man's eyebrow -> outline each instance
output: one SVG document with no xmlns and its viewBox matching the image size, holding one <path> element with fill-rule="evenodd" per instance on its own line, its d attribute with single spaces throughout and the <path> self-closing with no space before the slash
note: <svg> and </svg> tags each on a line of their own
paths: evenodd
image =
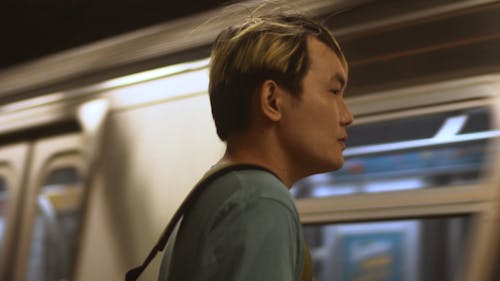
<svg viewBox="0 0 500 281">
<path fill-rule="evenodd" d="M 337 72 L 331 79 L 331 81 L 335 82 L 339 82 L 341 84 L 341 88 L 345 88 L 345 87 L 347 83 L 346 78 L 341 74 Z"/>
</svg>

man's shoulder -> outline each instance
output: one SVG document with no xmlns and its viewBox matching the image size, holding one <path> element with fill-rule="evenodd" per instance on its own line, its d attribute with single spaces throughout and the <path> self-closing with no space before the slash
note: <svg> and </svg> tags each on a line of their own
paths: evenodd
<svg viewBox="0 0 500 281">
<path fill-rule="evenodd" d="M 197 201 L 187 213 L 184 220 L 184 224 L 203 233 L 211 229 L 216 225 L 223 221 L 225 222 L 232 221 L 231 218 L 238 218 L 245 217 L 245 222 L 254 219 L 262 220 L 254 214 L 263 213 L 288 216 L 293 221 L 298 222 L 298 214 L 292 197 L 289 191 L 283 183 L 273 174 L 265 170 L 255 169 L 246 169 L 242 170 L 232 170 L 217 177 L 206 186 Z"/>
</svg>

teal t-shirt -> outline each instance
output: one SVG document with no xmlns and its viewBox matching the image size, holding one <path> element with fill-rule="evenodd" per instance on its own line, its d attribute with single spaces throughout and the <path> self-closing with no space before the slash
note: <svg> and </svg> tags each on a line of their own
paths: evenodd
<svg viewBox="0 0 500 281">
<path fill-rule="evenodd" d="M 303 256 L 304 247 L 300 221 L 291 194 L 278 178 L 270 173 L 260 170 L 240 170 L 230 172 L 217 179 L 206 187 L 191 210 L 186 213 L 182 221 L 174 242 L 170 240 L 174 248 L 165 252 L 160 271 L 159 281 L 272 281 L 300 281 L 304 263 Z"/>
</svg>

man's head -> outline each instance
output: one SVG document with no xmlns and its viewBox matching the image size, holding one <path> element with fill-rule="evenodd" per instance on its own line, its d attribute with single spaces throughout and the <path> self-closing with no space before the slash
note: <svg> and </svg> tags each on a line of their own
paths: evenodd
<svg viewBox="0 0 500 281">
<path fill-rule="evenodd" d="M 329 48 L 338 56 L 345 71 L 347 72 L 347 64 L 344 56 L 338 44 L 330 32 L 323 26 L 301 15 L 287 15 L 279 14 L 251 18 L 240 25 L 227 28 L 220 33 L 213 46 L 211 57 L 210 79 L 209 90 L 212 112 L 214 118 L 218 136 L 224 141 L 232 134 L 243 131 L 248 128 L 251 112 L 250 108 L 252 96 L 258 87 L 266 80 L 273 80 L 292 95 L 298 97 L 302 94 L 302 81 L 310 67 L 311 61 L 308 50 L 309 46 L 308 39 L 314 38 L 321 42 Z"/>
</svg>

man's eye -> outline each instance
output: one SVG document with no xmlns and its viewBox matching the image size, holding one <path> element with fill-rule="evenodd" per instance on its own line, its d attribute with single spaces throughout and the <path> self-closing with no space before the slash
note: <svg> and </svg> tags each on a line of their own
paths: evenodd
<svg viewBox="0 0 500 281">
<path fill-rule="evenodd" d="M 338 95 L 342 92 L 341 91 L 340 89 L 330 89 L 330 92 L 334 94 L 334 95 Z"/>
</svg>

